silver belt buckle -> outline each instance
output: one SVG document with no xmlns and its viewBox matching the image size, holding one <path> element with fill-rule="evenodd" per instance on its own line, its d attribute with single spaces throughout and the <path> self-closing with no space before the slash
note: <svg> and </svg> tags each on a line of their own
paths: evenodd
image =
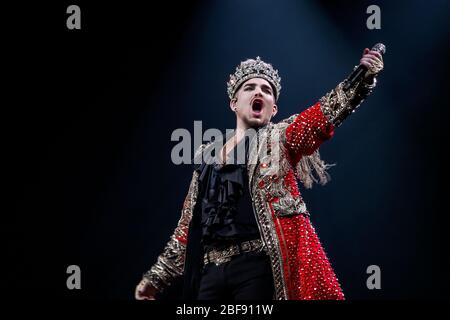
<svg viewBox="0 0 450 320">
<path fill-rule="evenodd" d="M 216 251 L 215 250 L 213 259 L 216 266 L 218 266 L 224 263 L 231 261 L 231 258 L 234 254 L 233 246 L 230 247 L 222 251 Z"/>
<path fill-rule="evenodd" d="M 231 261 L 231 256 L 225 256 L 217 258 L 214 262 L 216 266 L 218 266 L 224 263 Z"/>
<path fill-rule="evenodd" d="M 247 252 L 255 250 L 261 251 L 265 251 L 265 247 L 261 240 L 257 239 L 258 240 L 252 240 L 243 242 L 239 245 L 233 245 L 223 250 L 214 250 L 210 252 L 206 253 L 206 256 L 204 260 L 205 263 L 209 263 L 213 262 L 217 266 L 230 261 L 232 257 L 242 252 Z"/>
</svg>

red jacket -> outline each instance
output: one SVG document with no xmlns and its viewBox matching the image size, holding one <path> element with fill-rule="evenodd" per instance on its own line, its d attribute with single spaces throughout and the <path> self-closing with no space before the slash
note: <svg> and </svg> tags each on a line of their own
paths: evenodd
<svg viewBox="0 0 450 320">
<path fill-rule="evenodd" d="M 316 104 L 300 113 L 276 124 L 271 123 L 260 129 L 250 144 L 248 170 L 250 190 L 254 207 L 254 211 L 262 239 L 270 256 L 275 288 L 275 300 L 314 300 L 318 299 L 339 300 L 344 299 L 344 295 L 309 217 L 309 213 L 299 191 L 297 179 L 301 181 L 306 187 L 310 187 L 313 181 L 325 183 L 327 179 L 326 166 L 321 160 L 317 151 L 322 143 L 333 136 L 334 130 L 363 100 L 371 91 L 374 86 L 363 83 L 344 93 L 341 82 L 336 88 L 322 98 Z M 181 217 L 170 240 L 154 265 L 144 276 L 158 289 L 162 290 L 173 282 L 175 278 L 181 276 L 184 271 L 189 228 L 198 194 L 198 174 L 195 170 L 183 207 Z M 202 145 L 197 155 L 202 155 L 210 150 L 214 144 Z"/>
</svg>

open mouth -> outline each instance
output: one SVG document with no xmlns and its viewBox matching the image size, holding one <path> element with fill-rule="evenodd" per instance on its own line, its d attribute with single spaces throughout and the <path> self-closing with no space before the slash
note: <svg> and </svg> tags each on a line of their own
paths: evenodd
<svg viewBox="0 0 450 320">
<path fill-rule="evenodd" d="M 252 103 L 252 110 L 254 113 L 258 113 L 258 114 L 262 112 L 263 106 L 263 101 L 260 99 L 254 99 Z"/>
</svg>

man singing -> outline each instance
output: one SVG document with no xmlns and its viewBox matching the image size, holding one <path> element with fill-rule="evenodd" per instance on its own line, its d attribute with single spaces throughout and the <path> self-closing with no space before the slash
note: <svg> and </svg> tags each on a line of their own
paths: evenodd
<svg viewBox="0 0 450 320">
<path fill-rule="evenodd" d="M 363 76 L 357 79 L 345 80 L 311 107 L 276 124 L 270 122 L 278 109 L 276 103 L 280 95 L 281 83 L 278 71 L 258 57 L 241 62 L 227 84 L 231 110 L 236 114 L 236 128 L 233 133 L 201 146 L 196 153 L 196 166 L 177 226 L 161 255 L 136 287 L 135 298 L 153 300 L 156 294 L 171 285 L 176 278 L 183 276 L 183 298 L 203 300 L 252 300 L 256 299 L 299 300 L 341 300 L 345 297 L 310 220 L 310 215 L 299 191 L 297 179 L 308 189 L 315 181 L 324 184 L 328 181 L 327 166 L 320 158 L 318 149 L 321 144 L 332 137 L 335 129 L 351 114 L 372 91 L 376 84 L 376 76 L 383 68 L 382 57 L 378 50 L 365 49 L 359 64 L 365 67 Z"/>
</svg>

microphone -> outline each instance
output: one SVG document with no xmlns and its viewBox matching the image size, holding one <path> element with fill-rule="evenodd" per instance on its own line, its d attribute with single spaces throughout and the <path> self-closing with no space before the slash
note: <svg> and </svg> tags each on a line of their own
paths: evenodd
<svg viewBox="0 0 450 320">
<path fill-rule="evenodd" d="M 350 75 L 347 79 L 346 82 L 343 87 L 343 90 L 346 91 L 355 84 L 362 80 L 363 77 L 368 70 L 369 69 L 365 66 L 360 64 Z M 386 51 L 386 49 L 385 45 L 381 43 L 377 43 L 372 47 L 371 51 L 375 51 L 380 53 L 380 54 L 384 55 Z"/>
</svg>

